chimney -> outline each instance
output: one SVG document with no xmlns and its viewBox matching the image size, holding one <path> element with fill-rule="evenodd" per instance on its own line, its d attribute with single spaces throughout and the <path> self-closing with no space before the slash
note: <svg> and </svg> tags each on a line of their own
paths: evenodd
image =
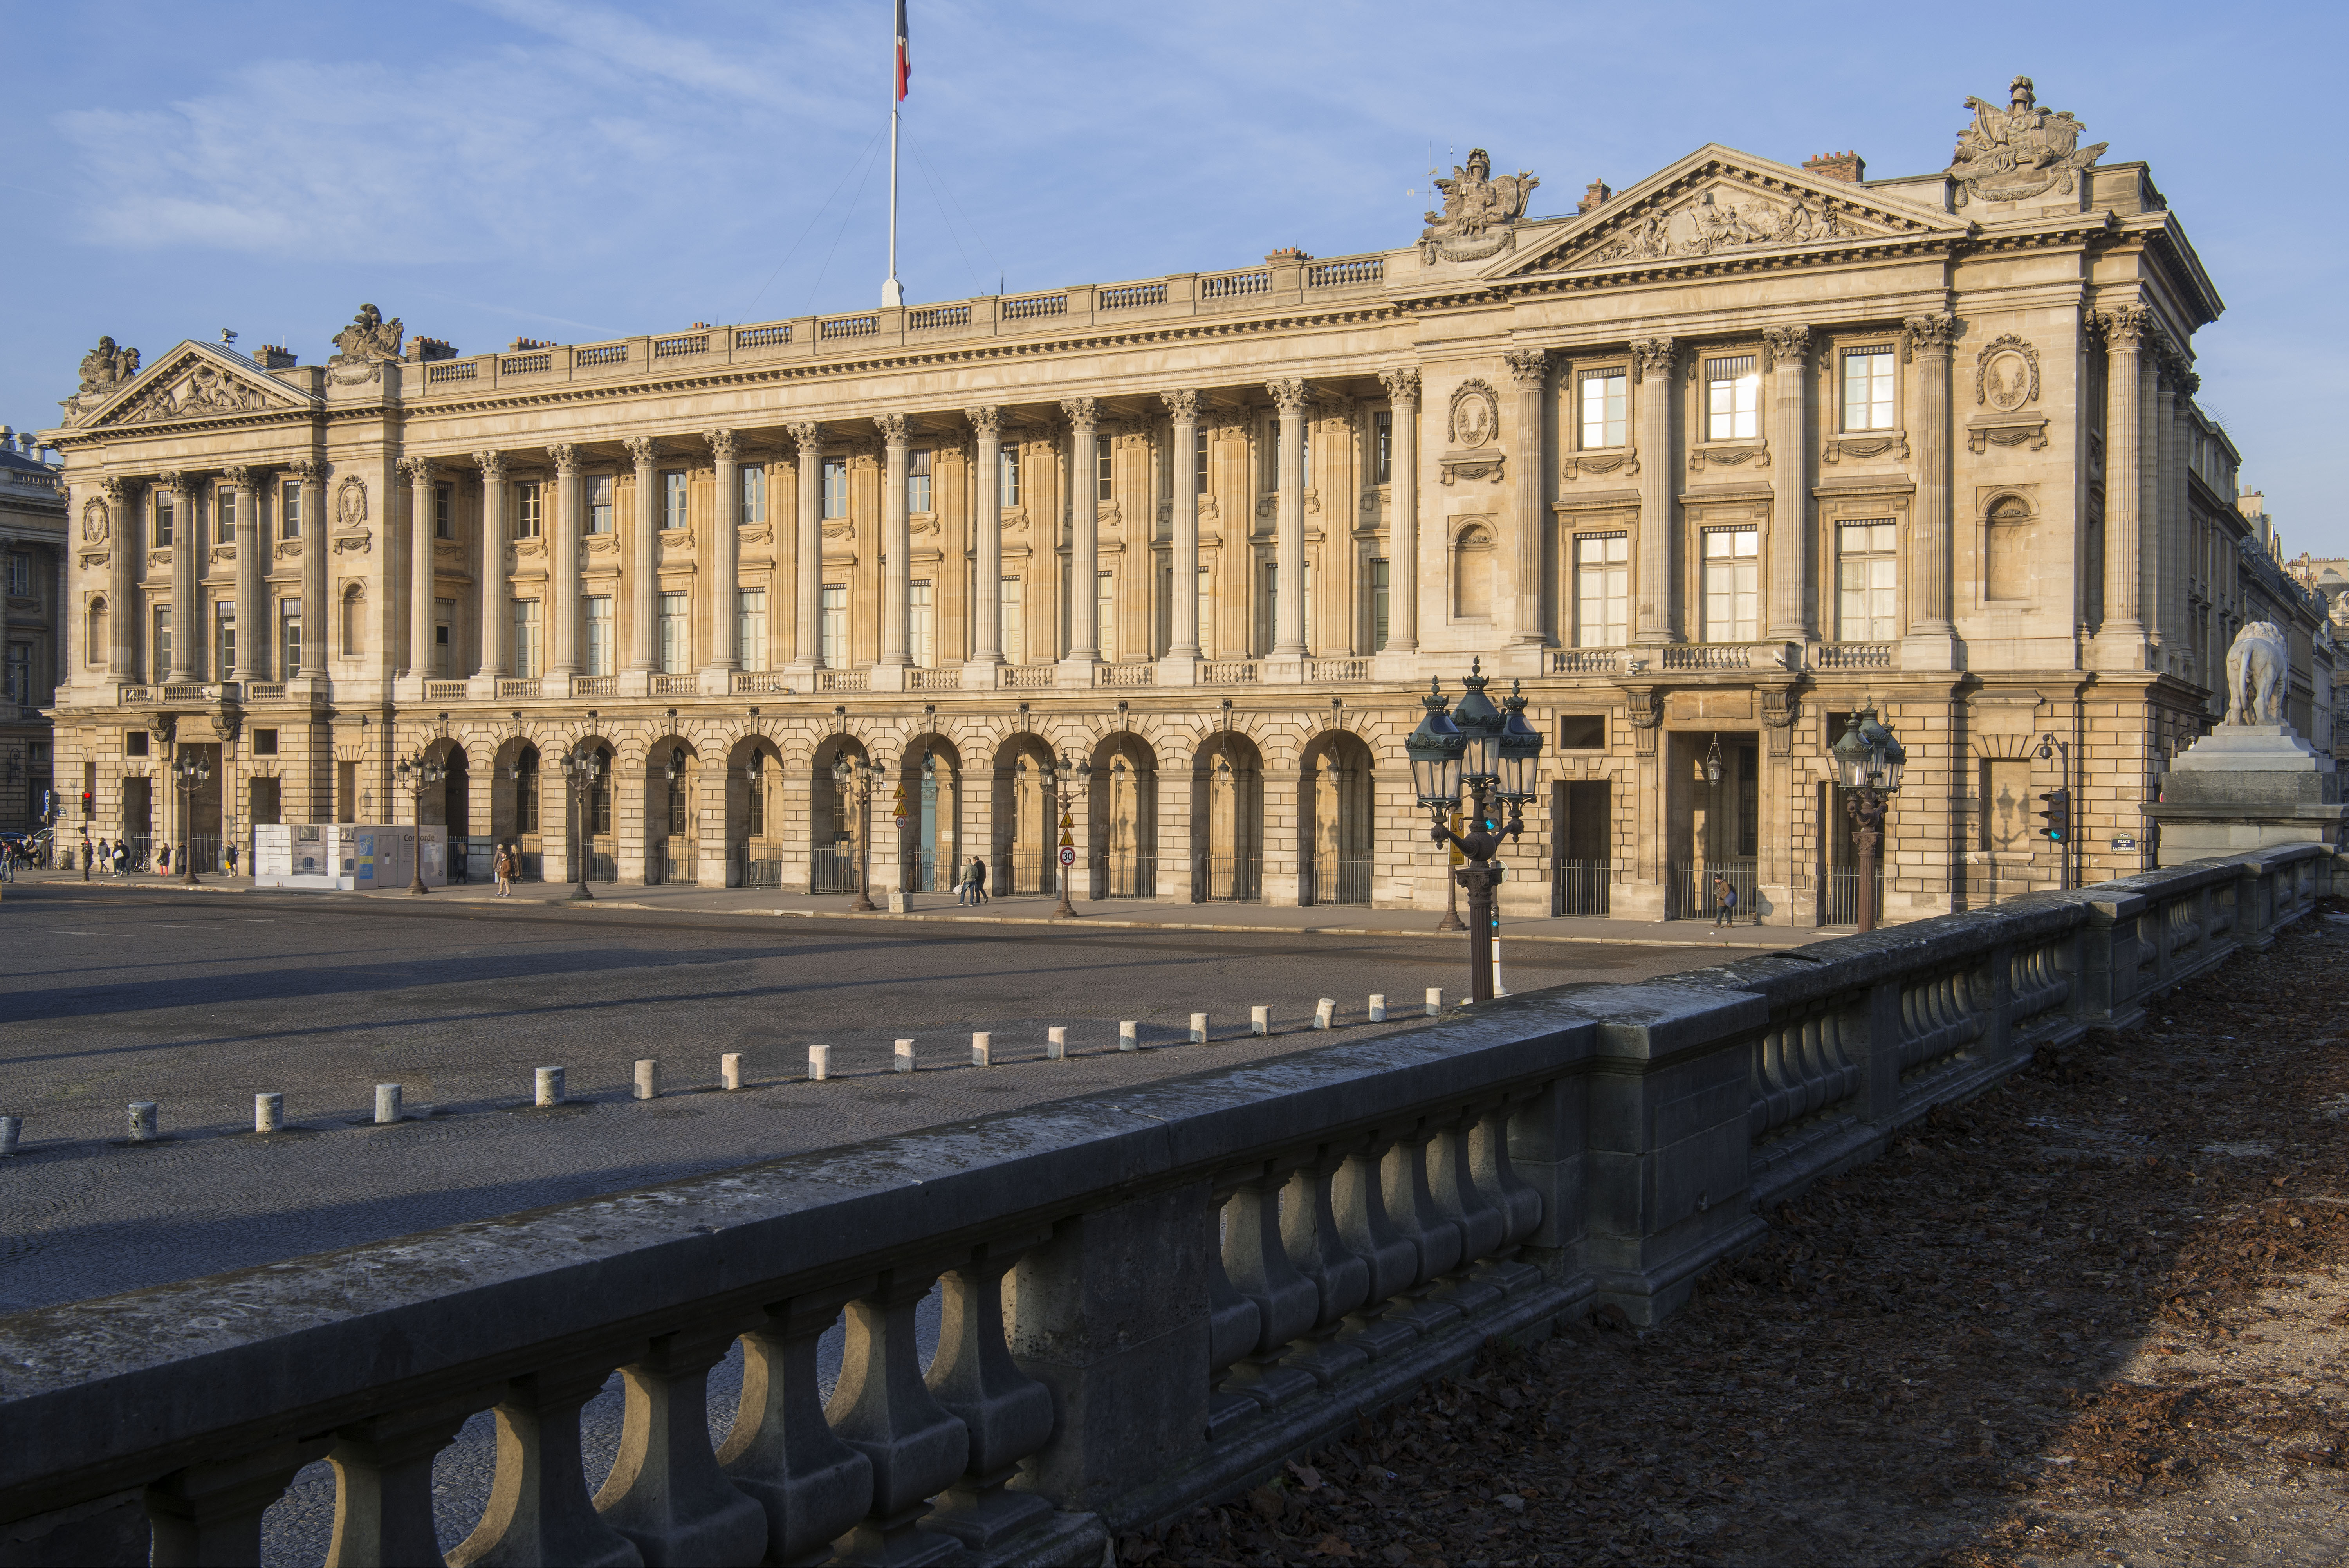
<svg viewBox="0 0 2349 1568">
<path fill-rule="evenodd" d="M 254 357 L 263 369 L 272 370 L 295 367 L 297 363 L 297 356 L 280 346 L 263 345 L 256 351 Z"/>
<path fill-rule="evenodd" d="M 1613 194 L 1611 189 L 1600 179 L 1594 179 L 1589 184 L 1578 202 L 1578 214 L 1586 214 L 1601 204 Z"/>
<path fill-rule="evenodd" d="M 1855 183 L 1861 182 L 1865 177 L 1865 161 L 1855 151 L 1847 151 L 1818 155 L 1805 161 L 1802 166 L 1806 171 L 1823 177 Z"/>
<path fill-rule="evenodd" d="M 1290 246 L 1278 249 L 1268 254 L 1265 259 L 1268 264 L 1278 264 L 1287 262 L 1300 263 L 1313 259 L 1309 254 L 1298 247 Z"/>
</svg>

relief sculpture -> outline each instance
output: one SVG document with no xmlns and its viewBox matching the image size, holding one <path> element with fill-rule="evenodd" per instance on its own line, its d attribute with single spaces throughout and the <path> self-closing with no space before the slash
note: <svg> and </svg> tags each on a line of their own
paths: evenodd
<svg viewBox="0 0 2349 1568">
<path fill-rule="evenodd" d="M 2053 189 L 2067 193 L 2075 189 L 2075 171 L 2089 168 L 2108 145 L 2101 142 L 2084 149 L 2077 145 L 2085 126 L 2067 111 L 2049 112 L 2036 106 L 2032 78 L 2019 75 L 2012 79 L 2010 104 L 2002 108 L 1969 96 L 1964 106 L 1976 111 L 1974 121 L 1961 132 L 1947 176 L 1958 183 L 1957 204 L 1963 207 L 1970 200 L 2009 201 L 2028 199 Z"/>
<path fill-rule="evenodd" d="M 1541 182 L 1525 170 L 1513 176 L 1493 177 L 1488 152 L 1480 148 L 1472 150 L 1465 166 L 1454 166 L 1453 178 L 1434 181 L 1444 202 L 1441 213 L 1427 211 L 1420 245 L 1423 261 L 1474 261 L 1498 254 L 1514 245 L 1514 223 L 1524 215 L 1531 192 Z"/>
</svg>

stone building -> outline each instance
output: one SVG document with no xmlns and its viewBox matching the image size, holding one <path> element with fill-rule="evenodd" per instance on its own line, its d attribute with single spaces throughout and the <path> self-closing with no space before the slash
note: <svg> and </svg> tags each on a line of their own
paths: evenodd
<svg viewBox="0 0 2349 1568">
<path fill-rule="evenodd" d="M 445 820 L 474 850 L 515 839 L 552 879 L 583 844 L 591 876 L 828 889 L 867 853 L 875 888 L 946 883 L 958 857 L 986 857 L 997 887 L 1049 885 L 1060 837 L 1049 764 L 1064 763 L 1076 895 L 1442 906 L 1445 873 L 1411 796 L 1403 747 L 1431 677 L 1454 693 L 1472 663 L 1523 691 L 1550 749 L 1503 909 L 1654 918 L 1700 914 L 1710 871 L 1725 869 L 1769 921 L 1836 919 L 1857 890 L 1827 750 L 1849 711 L 1873 703 L 1908 742 L 1909 777 L 1890 815 L 1882 905 L 1892 919 L 1966 907 L 2059 879 L 2033 814 L 2069 756 L 2091 879 L 2151 864 L 2142 815 L 2166 759 L 2206 727 L 2229 623 L 2242 614 L 2234 447 L 2195 408 L 2192 342 L 2222 302 L 2144 163 L 2106 161 L 2018 78 L 2003 103 L 1979 103 L 1945 171 L 1872 181 L 1857 153 L 1787 164 L 1710 144 L 1619 192 L 1595 182 L 1572 214 L 1528 216 L 1537 179 L 1471 153 L 1413 244 L 1332 260 L 1283 248 L 1256 265 L 1002 296 L 460 356 L 365 306 L 324 365 L 188 340 L 151 362 L 102 343 L 58 431 L 77 520 L 73 670 L 57 706 L 62 766 L 93 791 L 95 827 L 208 838 L 275 820 Z M 164 782 L 168 753 L 194 747 L 217 764 L 181 823 Z M 409 805 L 395 767 L 419 754 L 447 759 L 450 778 Z M 843 755 L 881 770 L 869 809 L 834 781 Z M 605 760 L 602 782 L 574 797 L 560 764 L 582 748 Z"/>
<path fill-rule="evenodd" d="M 70 600 L 67 580 L 66 498 L 57 466 L 46 461 L 38 439 L 0 425 L 0 587 L 5 590 L 0 604 L 0 831 L 30 832 L 43 825 L 52 786 L 52 725 L 45 713 L 65 666 L 66 647 L 63 608 Z"/>
</svg>

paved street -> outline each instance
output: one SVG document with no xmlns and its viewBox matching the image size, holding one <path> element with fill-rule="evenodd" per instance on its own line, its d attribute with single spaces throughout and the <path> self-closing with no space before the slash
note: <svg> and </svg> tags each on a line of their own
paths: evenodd
<svg viewBox="0 0 2349 1568">
<path fill-rule="evenodd" d="M 1362 1038 L 1367 993 L 1385 992 L 1405 1027 L 1428 985 L 1461 993 L 1464 939 L 911 923 L 293 894 L 197 894 L 52 881 L 10 888 L 0 911 L 14 970 L 0 1049 L 0 1111 L 26 1117 L 23 1153 L 0 1166 L 0 1312 L 72 1300 L 677 1178 L 805 1149 L 1330 1043 L 1308 1026 L 1318 996 L 1340 1000 L 1340 1040 Z M 1708 961 L 1687 948 L 1522 942 L 1504 950 L 1511 986 L 1639 979 Z M 533 1068 L 563 1064 L 574 1104 L 543 1111 L 529 1105 Z M 140 1098 L 160 1103 L 160 1144 L 124 1142 L 124 1105 Z M 265 1139 L 250 1133 L 254 1094 L 282 1091 L 289 1131 Z M 642 1105 L 629 1096 L 632 1061 L 647 1055 L 662 1061 L 664 1098 Z M 402 1083 L 410 1120 L 370 1126 L 375 1084 Z M 721 1053 L 744 1052 L 751 1086 L 716 1093 Z M 909 1079 L 890 1072 L 893 1040 L 916 1038 L 924 1068 Z M 807 1044 L 831 1044 L 836 1082 L 804 1082 Z M 971 1030 L 993 1031 L 1000 1066 L 968 1067 Z M 1045 1061 L 1046 1028 L 1068 1024 L 1072 1060 Z M 1189 1012 L 1211 1013 L 1216 1044 L 1185 1044 Z M 1140 1019 L 1144 1051 L 1115 1051 L 1118 1019 Z M 1247 1038 L 1249 1005 L 1271 1006 L 1275 1036 Z"/>
</svg>

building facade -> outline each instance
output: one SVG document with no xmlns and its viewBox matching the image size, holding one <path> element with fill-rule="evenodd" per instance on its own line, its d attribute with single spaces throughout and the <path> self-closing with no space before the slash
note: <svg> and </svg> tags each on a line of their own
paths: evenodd
<svg viewBox="0 0 2349 1568">
<path fill-rule="evenodd" d="M 1446 888 L 1402 752 L 1431 680 L 1518 682 L 1551 744 L 1503 909 L 1657 919 L 1701 913 L 1711 871 L 1725 870 L 1769 921 L 1833 920 L 1853 893 L 1849 832 L 1826 754 L 1846 714 L 1873 703 L 1909 744 L 1909 775 L 1889 822 L 1882 908 L 1902 919 L 2058 882 L 2031 803 L 2071 776 L 2091 879 L 2152 864 L 2143 817 L 2167 758 L 2209 724 L 2230 615 L 2217 540 L 2240 537 L 2232 447 L 2193 405 L 2192 339 L 2222 303 L 2144 164 L 2106 163 L 2018 78 L 2005 105 L 1982 104 L 1945 171 L 1875 181 L 1850 153 L 1792 166 L 1709 145 L 1620 192 L 1594 182 L 1573 215 L 1527 217 L 1536 180 L 1471 153 L 1414 245 L 1329 261 L 1288 249 L 1242 269 L 463 357 L 366 306 L 320 366 L 191 340 L 151 362 L 102 343 L 58 431 L 76 523 L 71 670 L 57 703 L 60 766 L 91 791 L 93 828 L 207 841 L 264 821 L 438 820 L 474 846 L 515 839 L 552 879 L 581 844 L 594 876 L 825 890 L 868 854 L 875 888 L 943 886 L 975 854 L 999 887 L 1048 886 L 1065 836 L 1076 895 L 1442 907 Z M 167 758 L 193 747 L 215 766 L 181 812 Z M 440 756 L 450 778 L 409 803 L 396 763 Z M 843 756 L 882 770 L 870 808 L 834 779 Z M 583 747 L 605 761 L 601 784 L 574 794 L 561 763 Z M 1061 829 L 1050 780 L 1055 764 L 1079 801 Z"/>
<path fill-rule="evenodd" d="M 51 806 L 53 753 L 51 724 L 47 714 L 67 659 L 63 607 L 69 603 L 66 495 L 58 467 L 47 461 L 37 439 L 0 425 L 0 831 L 32 832 L 43 826 Z"/>
</svg>

